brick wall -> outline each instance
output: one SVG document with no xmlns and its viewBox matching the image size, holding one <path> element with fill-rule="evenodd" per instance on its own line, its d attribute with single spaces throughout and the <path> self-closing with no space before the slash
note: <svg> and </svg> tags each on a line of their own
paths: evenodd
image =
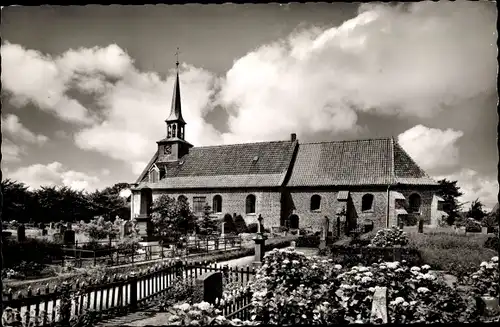
<svg viewBox="0 0 500 327">
<path fill-rule="evenodd" d="M 264 219 L 264 225 L 267 228 L 273 226 L 279 226 L 280 222 L 280 202 L 281 194 L 278 190 L 269 189 L 265 190 L 261 189 L 235 190 L 215 190 L 198 190 L 181 192 L 177 191 L 173 192 L 171 191 L 153 190 L 153 201 L 162 194 L 167 194 L 177 199 L 181 195 L 186 196 L 192 208 L 194 197 L 206 197 L 206 201 L 212 208 L 213 198 L 216 194 L 222 196 L 222 209 L 220 213 L 213 214 L 221 218 L 227 213 L 232 214 L 241 214 L 247 224 L 257 222 L 258 215 L 261 214 Z M 256 203 L 255 214 L 245 214 L 246 198 L 250 194 L 256 195 Z M 133 196 L 131 209 L 133 217 L 140 212 L 140 192 L 134 192 Z"/>
</svg>

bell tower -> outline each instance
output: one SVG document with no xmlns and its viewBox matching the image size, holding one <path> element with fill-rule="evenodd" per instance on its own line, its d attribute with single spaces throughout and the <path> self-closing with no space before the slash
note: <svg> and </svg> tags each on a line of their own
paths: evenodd
<svg viewBox="0 0 500 327">
<path fill-rule="evenodd" d="M 181 97 L 180 93 L 179 70 L 179 63 L 178 58 L 179 50 L 176 53 L 177 58 L 176 63 L 176 78 L 174 84 L 170 115 L 168 117 L 165 121 L 167 126 L 167 137 L 157 142 L 158 146 L 158 162 L 164 162 L 177 161 L 182 157 L 188 153 L 190 148 L 193 147 L 189 142 L 185 141 L 185 129 L 186 123 L 182 116 Z"/>
</svg>

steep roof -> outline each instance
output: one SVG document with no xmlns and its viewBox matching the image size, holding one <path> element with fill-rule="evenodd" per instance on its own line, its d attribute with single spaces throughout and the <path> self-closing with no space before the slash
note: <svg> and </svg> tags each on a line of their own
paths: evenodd
<svg viewBox="0 0 500 327">
<path fill-rule="evenodd" d="M 297 142 L 287 141 L 280 141 L 276 142 L 266 142 L 190 148 L 189 153 L 176 162 L 157 163 L 157 153 L 138 179 L 139 188 L 143 187 L 176 189 L 183 188 L 214 188 L 257 187 L 274 187 L 281 186 L 290 167 Z M 154 163 L 160 168 L 166 169 L 166 177 L 155 183 L 149 183 L 146 177 L 149 170 Z"/>
<path fill-rule="evenodd" d="M 341 141 L 300 144 L 292 173 L 287 186 L 293 187 L 312 186 L 344 186 L 367 185 L 385 185 L 399 183 L 413 185 L 437 185 L 410 157 L 395 141 L 389 138 L 375 139 L 348 141 Z"/>
</svg>

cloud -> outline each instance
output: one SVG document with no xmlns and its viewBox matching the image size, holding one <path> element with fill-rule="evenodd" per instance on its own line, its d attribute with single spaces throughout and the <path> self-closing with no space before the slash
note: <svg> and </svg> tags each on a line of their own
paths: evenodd
<svg viewBox="0 0 500 327">
<path fill-rule="evenodd" d="M 134 68 L 129 71 L 121 78 L 109 87 L 106 92 L 99 97 L 99 103 L 106 115 L 102 122 L 93 126 L 83 129 L 75 134 L 75 142 L 81 149 L 98 151 L 115 159 L 129 162 L 135 174 L 140 173 L 153 154 L 157 147 L 156 142 L 166 136 L 166 126 L 164 120 L 169 116 L 174 79 L 174 75 L 170 74 L 166 80 L 161 79 L 156 73 L 139 72 Z M 203 117 L 214 107 L 209 104 L 217 86 L 217 78 L 207 71 L 187 65 L 183 65 L 180 73 L 183 115 L 188 124 L 186 128 L 186 139 L 197 146 L 217 143 L 220 136 L 213 126 L 207 123 Z"/>
<path fill-rule="evenodd" d="M 230 114 L 228 139 L 275 139 L 284 135 L 283 131 L 290 132 L 296 131 L 301 135 L 324 131 L 335 133 L 357 128 L 357 111 L 369 111 L 374 113 L 418 117 L 430 117 L 446 107 L 457 105 L 467 99 L 496 90 L 496 13 L 492 4 L 474 2 L 430 2 L 426 1 L 394 6 L 382 4 L 364 4 L 360 6 L 359 15 L 337 27 L 326 29 L 315 28 L 295 32 L 287 38 L 258 48 L 236 61 L 225 77 L 220 98 L 221 104 L 229 109 Z"/>
<path fill-rule="evenodd" d="M 2 162 L 18 162 L 20 161 L 20 157 L 21 155 L 25 154 L 25 150 L 8 139 L 4 137 L 2 137 L 1 151 L 2 153 Z"/>
<path fill-rule="evenodd" d="M 496 178 L 484 176 L 472 169 L 465 168 L 454 174 L 438 176 L 436 176 L 437 181 L 445 178 L 452 181 L 457 180 L 457 184 L 461 189 L 464 195 L 458 199 L 461 202 L 469 202 L 463 208 L 463 210 L 467 210 L 471 202 L 478 199 L 482 202 L 485 208 L 493 208 L 498 201 L 498 193 L 499 187 L 498 182 L 495 182 Z"/>
<path fill-rule="evenodd" d="M 88 175 L 82 172 L 67 170 L 60 162 L 55 162 L 45 165 L 39 164 L 18 168 L 18 169 L 9 173 L 9 178 L 25 183 L 27 185 L 32 189 L 36 189 L 42 186 L 52 186 L 61 185 L 69 187 L 76 190 L 83 190 L 92 191 L 102 186 L 99 179 L 97 177 Z"/>
<path fill-rule="evenodd" d="M 459 150 L 456 143 L 463 136 L 463 132 L 450 129 L 444 130 L 431 128 L 421 125 L 417 125 L 405 131 L 398 136 L 398 142 L 408 153 L 423 169 L 432 174 L 450 170 L 457 167 L 459 163 Z"/>
<path fill-rule="evenodd" d="M 7 114 L 6 116 L 1 118 L 1 122 L 2 132 L 7 134 L 11 137 L 17 139 L 27 142 L 41 145 L 48 141 L 48 139 L 45 135 L 35 134 L 28 129 L 23 125 L 21 123 L 16 115 L 11 114 Z"/>
</svg>

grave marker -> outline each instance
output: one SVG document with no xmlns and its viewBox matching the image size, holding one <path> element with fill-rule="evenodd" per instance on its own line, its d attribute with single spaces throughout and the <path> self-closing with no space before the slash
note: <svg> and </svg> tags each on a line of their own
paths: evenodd
<svg viewBox="0 0 500 327">
<path fill-rule="evenodd" d="M 48 230 L 45 228 L 43 228 L 42 231 L 42 236 L 47 236 L 48 234 Z"/>
<path fill-rule="evenodd" d="M 323 229 L 321 235 L 320 243 L 319 248 L 322 249 L 326 248 L 326 244 L 327 244 L 329 228 L 330 222 L 328 217 L 326 216 L 325 215 L 323 222 Z"/>
<path fill-rule="evenodd" d="M 17 229 L 17 238 L 18 242 L 24 242 L 26 239 L 25 228 L 24 224 L 20 224 Z"/>
<path fill-rule="evenodd" d="M 210 272 L 202 275 L 196 279 L 196 285 L 195 290 L 193 293 L 193 302 L 198 303 L 204 301 L 209 303 L 214 304 L 217 298 L 222 298 L 223 285 L 222 282 L 222 272 Z"/>
<path fill-rule="evenodd" d="M 63 234 L 63 240 L 65 245 L 70 245 L 75 244 L 75 231 L 70 229 L 69 230 L 65 230 Z"/>
<path fill-rule="evenodd" d="M 371 319 L 371 323 L 381 324 L 379 323 L 388 324 L 387 303 L 387 287 L 382 287 L 376 286 L 375 291 L 373 297 L 372 306 Z"/>
</svg>

